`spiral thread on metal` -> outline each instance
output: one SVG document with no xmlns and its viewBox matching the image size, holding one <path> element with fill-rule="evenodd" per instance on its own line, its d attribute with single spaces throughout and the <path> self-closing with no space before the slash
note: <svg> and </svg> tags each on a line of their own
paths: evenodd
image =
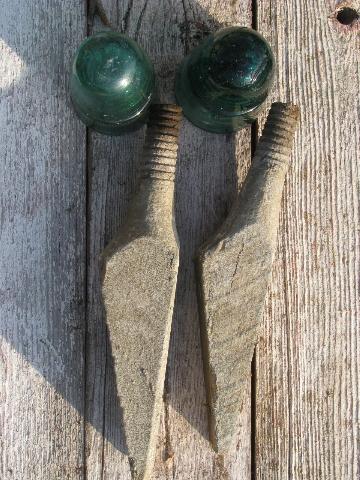
<svg viewBox="0 0 360 480">
<path fill-rule="evenodd" d="M 152 178 L 167 181 L 174 181 L 175 175 L 180 126 L 182 117 L 182 108 L 176 105 L 170 105 L 162 104 L 160 105 L 153 105 L 150 110 L 149 120 L 147 130 L 144 148 L 144 163 L 142 169 L 142 178 Z"/>
<path fill-rule="evenodd" d="M 257 146 L 254 161 L 261 163 L 267 162 L 271 164 L 286 165 L 289 163 L 292 146 L 295 132 L 299 119 L 299 108 L 295 105 L 280 103 L 274 103 L 271 108 L 261 137 Z"/>
</svg>

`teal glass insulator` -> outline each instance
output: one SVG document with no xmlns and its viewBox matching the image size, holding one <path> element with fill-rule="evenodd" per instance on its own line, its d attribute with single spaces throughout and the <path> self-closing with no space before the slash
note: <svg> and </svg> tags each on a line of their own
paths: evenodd
<svg viewBox="0 0 360 480">
<path fill-rule="evenodd" d="M 183 109 L 184 114 L 193 124 L 207 131 L 218 133 L 226 133 L 238 130 L 252 122 L 256 119 L 269 92 L 273 82 L 275 62 L 271 48 L 265 39 L 258 33 L 251 29 L 243 27 L 228 27 L 220 30 L 206 38 L 183 62 L 179 69 L 176 80 L 176 97 L 178 102 Z"/>
<path fill-rule="evenodd" d="M 86 39 L 80 46 L 74 58 L 70 81 L 70 94 L 75 110 L 82 121 L 88 126 L 101 133 L 108 135 L 117 135 L 136 129 L 146 122 L 148 109 L 152 99 L 155 83 L 155 78 L 153 66 L 145 52 L 133 40 L 122 34 L 111 31 L 96 34 Z"/>
</svg>

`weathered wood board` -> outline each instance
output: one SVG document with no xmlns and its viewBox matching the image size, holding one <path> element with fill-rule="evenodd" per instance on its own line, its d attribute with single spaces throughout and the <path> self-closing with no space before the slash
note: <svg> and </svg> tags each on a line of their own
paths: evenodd
<svg viewBox="0 0 360 480">
<path fill-rule="evenodd" d="M 181 135 L 176 188 L 176 213 L 181 249 L 179 279 L 154 479 L 203 480 L 289 479 L 354 480 L 359 477 L 359 266 L 360 262 L 359 235 L 360 70 L 359 35 L 338 23 L 333 14 L 338 3 L 327 0 L 257 0 L 213 1 L 105 0 L 104 6 L 112 22 L 143 45 L 154 62 L 158 77 L 158 100 L 172 101 L 174 72 L 182 57 L 208 33 L 225 24 L 250 25 L 255 22 L 274 48 L 279 64 L 273 99 L 298 103 L 303 114 L 284 197 L 277 254 L 264 319 L 264 329 L 257 351 L 235 442 L 227 458 L 216 456 L 209 447 L 193 258 L 200 244 L 221 224 L 244 177 L 251 158 L 251 132 L 246 129 L 234 137 L 206 134 L 184 121 Z M 0 0 L 0 280 L 1 368 L 0 373 L 1 479 L 130 480 L 111 356 L 100 293 L 98 255 L 122 225 L 130 197 L 136 189 L 144 130 L 115 139 L 89 133 L 73 115 L 68 101 L 67 82 L 71 55 L 86 33 L 86 4 L 72 0 L 35 2 Z M 351 3 L 360 11 L 359 0 Z"/>
<path fill-rule="evenodd" d="M 85 128 L 75 119 L 68 101 L 68 72 L 72 53 L 85 34 L 85 6 L 76 0 L 30 2 L 23 0 L 14 2 L 1 0 L 0 5 L 0 178 L 0 356 L 1 464 L 0 477 L 5 480 L 52 479 L 84 479 L 84 435 L 83 431 L 85 304 L 86 249 L 85 238 L 86 226 L 85 207 L 86 193 L 85 170 L 86 163 Z"/>
<path fill-rule="evenodd" d="M 273 279 L 268 298 L 262 337 L 257 351 L 256 428 L 256 479 L 355 479 L 360 477 L 359 396 L 360 328 L 359 273 L 360 258 L 359 235 L 360 83 L 360 51 L 359 32 L 351 32 L 334 18 L 335 2 L 325 0 L 299 1 L 287 0 L 283 2 L 258 0 L 258 29 L 271 41 L 278 59 L 278 77 L 274 97 L 283 101 L 292 101 L 300 106 L 302 118 L 284 197 L 278 253 L 273 270 Z M 359 10 L 360 2 L 345 2 Z"/>
</svg>

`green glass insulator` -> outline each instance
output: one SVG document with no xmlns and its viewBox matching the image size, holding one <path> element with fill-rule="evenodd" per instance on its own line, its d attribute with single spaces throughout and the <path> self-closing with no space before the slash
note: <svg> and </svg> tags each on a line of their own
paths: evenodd
<svg viewBox="0 0 360 480">
<path fill-rule="evenodd" d="M 220 30 L 206 38 L 183 62 L 178 72 L 176 80 L 176 97 L 183 110 L 185 116 L 194 124 L 202 129 L 217 133 L 226 133 L 238 130 L 254 121 L 257 117 L 273 83 L 275 61 L 271 48 L 265 39 L 258 33 L 251 29 L 243 27 L 228 27 Z"/>
<path fill-rule="evenodd" d="M 132 40 L 126 36 L 116 32 L 109 31 L 96 34 L 88 38 L 80 45 L 73 62 L 70 84 L 70 93 L 75 110 L 82 121 L 88 126 L 101 133 L 108 135 L 118 135 L 138 128 L 146 122 L 148 109 L 152 99 L 155 83 L 155 78 L 153 66 L 145 52 Z"/>
</svg>

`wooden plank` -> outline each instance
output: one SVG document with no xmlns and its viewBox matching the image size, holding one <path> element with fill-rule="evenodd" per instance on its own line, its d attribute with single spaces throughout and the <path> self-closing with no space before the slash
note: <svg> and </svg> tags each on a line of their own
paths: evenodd
<svg viewBox="0 0 360 480">
<path fill-rule="evenodd" d="M 195 251 L 223 220 L 250 161 L 250 129 L 245 130 L 235 137 L 209 134 L 201 131 L 184 121 L 181 137 L 176 184 L 176 216 L 181 246 L 181 264 L 168 366 L 164 407 L 154 479 L 250 478 L 250 387 L 239 423 L 239 432 L 229 456 L 224 460 L 213 453 L 208 442 L 205 393 L 204 389 L 193 259 Z M 118 138 L 107 138 L 93 133 L 90 138 L 90 202 L 88 299 L 87 392 L 86 467 L 88 479 L 129 479 L 130 475 L 121 425 L 121 413 L 118 403 L 110 350 L 100 298 L 98 255 L 123 223 L 129 199 L 135 188 L 144 131 Z M 205 35 L 223 25 L 236 23 L 249 25 L 251 21 L 251 1 L 236 1 L 225 5 L 222 1 L 196 0 L 177 2 L 148 0 L 120 2 L 117 8 L 116 0 L 107 0 L 104 4 L 112 22 L 142 45 L 150 55 L 155 65 L 158 83 L 158 100 L 165 102 L 173 101 L 173 85 L 176 68 L 188 50 L 198 43 Z"/>
<path fill-rule="evenodd" d="M 68 97 L 68 74 L 72 53 L 85 32 L 84 4 L 74 0 L 57 1 L 39 0 L 36 4 L 23 0 L 15 2 L 3 0 L 0 6 L 0 147 L 1 151 L 0 174 L 0 281 L 1 431 L 1 478 L 5 480 L 22 479 L 83 480 L 83 408 L 84 386 L 83 352 L 85 317 L 84 306 L 85 246 L 85 130 L 71 110 Z"/>
<path fill-rule="evenodd" d="M 282 2 L 258 0 L 258 29 L 273 43 L 278 61 L 278 76 L 274 99 L 298 103 L 302 112 L 302 124 L 298 135 L 284 198 L 278 252 L 264 320 L 264 329 L 257 353 L 257 394 L 256 411 L 257 433 L 257 479 L 356 479 L 360 477 L 359 462 L 359 327 L 360 311 L 358 287 L 360 258 L 359 243 L 359 175 L 360 123 L 358 97 L 360 89 L 360 64 L 358 36 L 339 24 L 332 17 L 335 2 L 286 0 Z M 352 3 L 359 9 L 358 1 Z"/>
</svg>

